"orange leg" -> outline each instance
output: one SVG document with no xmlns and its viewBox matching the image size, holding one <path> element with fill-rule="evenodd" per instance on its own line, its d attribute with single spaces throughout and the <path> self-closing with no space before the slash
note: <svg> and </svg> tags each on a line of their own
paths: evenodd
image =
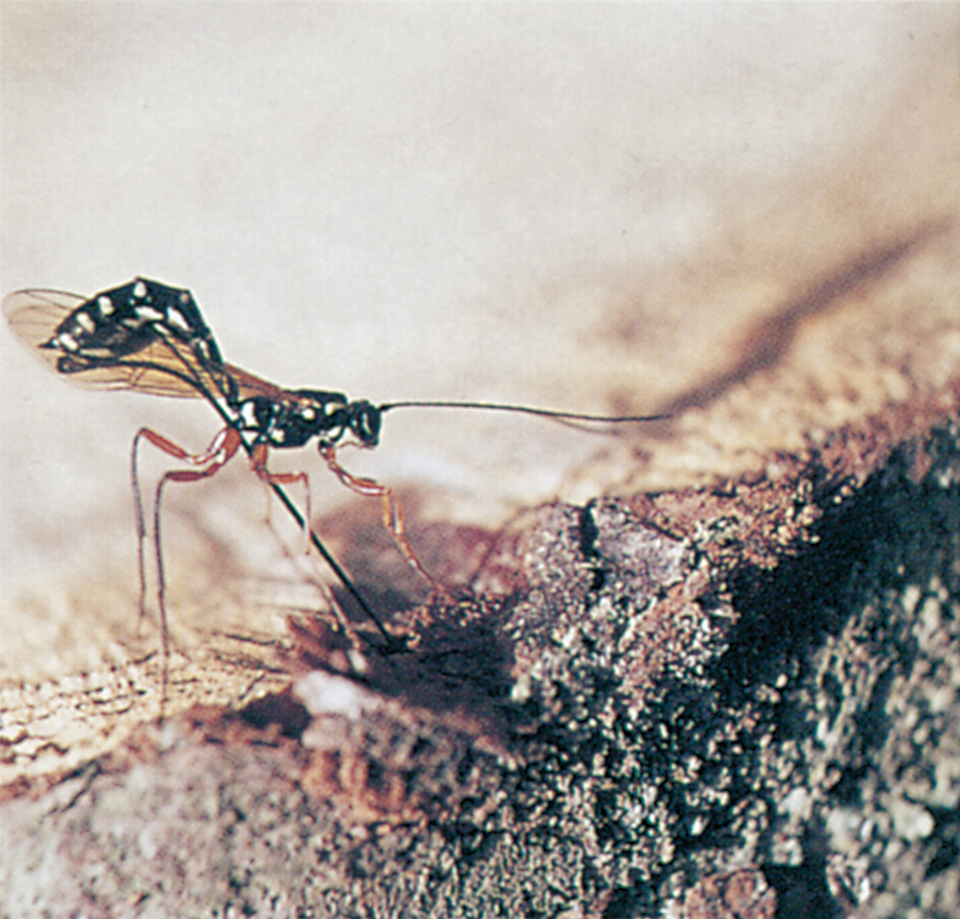
<svg viewBox="0 0 960 919">
<path fill-rule="evenodd" d="M 182 482 L 195 481 L 211 477 L 233 458 L 242 443 L 240 435 L 234 428 L 226 427 L 218 434 L 204 453 L 191 454 L 178 445 L 151 429 L 142 428 L 134 438 L 131 454 L 131 476 L 135 500 L 141 593 L 140 598 L 140 610 L 143 617 L 145 606 L 145 581 L 144 546 L 146 531 L 138 469 L 138 449 L 140 440 L 144 439 L 166 454 L 195 466 L 207 466 L 203 469 L 167 471 L 156 487 L 154 509 L 154 528 L 155 550 L 158 579 L 158 596 L 162 649 L 161 717 L 166 698 L 167 687 L 169 648 L 168 621 L 165 604 L 165 583 L 161 543 L 160 513 L 163 488 L 168 481 Z"/>
<path fill-rule="evenodd" d="M 309 479 L 306 473 L 302 472 L 278 473 L 272 473 L 266 467 L 268 459 L 268 444 L 260 443 L 254 446 L 250 460 L 251 467 L 255 473 L 261 480 L 270 485 L 284 485 L 302 483 L 305 490 L 305 518 L 306 525 L 302 528 L 304 536 L 304 554 L 309 554 L 311 510 Z M 268 523 L 271 504 L 268 503 Z"/>
<path fill-rule="evenodd" d="M 420 562 L 405 535 L 403 511 L 399 500 L 391 489 L 369 478 L 353 476 L 336 461 L 336 447 L 320 445 L 318 450 L 328 466 L 344 485 L 360 495 L 381 498 L 383 510 L 382 515 L 384 525 L 390 532 L 396 544 L 408 562 L 438 593 L 449 596 L 449 591 L 429 574 Z"/>
<path fill-rule="evenodd" d="M 301 523 L 306 540 L 305 557 L 315 565 L 317 560 L 310 552 L 310 542 L 314 541 L 319 554 L 352 594 L 369 619 L 373 622 L 387 641 L 387 649 L 398 650 L 406 647 L 405 641 L 388 633 L 378 618 L 355 590 L 350 581 L 325 550 L 309 526 L 310 513 L 309 496 L 309 483 L 306 473 L 269 473 L 265 468 L 269 446 L 262 444 L 254 447 L 251 457 L 251 465 L 255 473 L 269 485 L 275 486 L 301 481 L 307 486 L 306 518 Z M 268 525 L 272 529 L 285 556 L 301 570 L 308 581 L 316 586 L 324 596 L 340 629 L 350 642 L 350 649 L 347 653 L 354 675 L 362 676 L 368 667 L 360 642 L 364 642 L 370 647 L 378 647 L 366 637 L 356 632 L 349 622 L 333 591 L 328 587 L 319 573 L 311 574 L 302 570 L 288 548 L 286 542 L 273 526 L 268 513 Z"/>
</svg>

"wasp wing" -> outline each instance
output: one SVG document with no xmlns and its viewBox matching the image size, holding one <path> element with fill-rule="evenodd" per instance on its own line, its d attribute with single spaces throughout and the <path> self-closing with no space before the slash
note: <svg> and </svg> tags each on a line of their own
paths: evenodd
<svg viewBox="0 0 960 919">
<path fill-rule="evenodd" d="M 287 391 L 234 365 L 226 364 L 222 367 L 236 385 L 237 393 L 241 400 L 262 396 L 275 401 L 281 401 L 288 395 Z"/>
<path fill-rule="evenodd" d="M 2 308 L 12 330 L 17 337 L 34 355 L 55 371 L 60 354 L 57 350 L 41 348 L 55 333 L 58 326 L 65 320 L 85 301 L 85 297 L 61 291 L 36 289 L 15 291 L 3 299 Z"/>
<path fill-rule="evenodd" d="M 200 361 L 194 352 L 180 340 L 159 335 L 139 350 L 111 359 L 85 360 L 58 347 L 43 347 L 55 337 L 58 328 L 88 299 L 75 294 L 53 290 L 31 289 L 14 292 L 3 299 L 3 311 L 13 332 L 35 357 L 67 381 L 85 388 L 130 390 L 149 394 L 181 398 L 224 397 L 229 379 L 233 380 L 235 396 L 244 399 L 262 396 L 275 400 L 284 398 L 285 390 L 233 365 Z"/>
<path fill-rule="evenodd" d="M 217 374 L 199 361 L 190 349 L 179 342 L 159 338 L 140 350 L 122 357 L 107 365 L 99 365 L 71 372 L 61 372 L 61 376 L 82 386 L 113 389 L 129 389 L 140 393 L 181 398 L 217 398 L 224 394 Z"/>
<path fill-rule="evenodd" d="M 170 342 L 159 336 L 140 350 L 113 360 L 101 359 L 86 361 L 58 347 L 43 347 L 54 337 L 59 326 L 88 299 L 81 296 L 56 290 L 29 289 L 15 292 L 4 298 L 2 308 L 13 332 L 32 354 L 60 376 L 73 384 L 86 388 L 105 389 L 124 389 L 151 394 L 173 397 L 205 397 L 204 389 L 216 395 L 220 395 L 220 388 L 208 369 L 201 364 L 189 348 L 178 342 Z"/>
</svg>

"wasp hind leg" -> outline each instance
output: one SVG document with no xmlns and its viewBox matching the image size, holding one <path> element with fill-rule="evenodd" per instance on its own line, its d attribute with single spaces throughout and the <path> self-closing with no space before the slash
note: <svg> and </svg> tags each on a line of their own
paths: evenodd
<svg viewBox="0 0 960 919">
<path fill-rule="evenodd" d="M 274 489 L 284 485 L 303 483 L 306 492 L 305 514 L 301 528 L 304 536 L 304 555 L 312 559 L 310 551 L 311 538 L 316 539 L 311 527 L 311 512 L 309 478 L 306 472 L 273 473 L 266 468 L 269 446 L 263 442 L 253 446 L 250 460 L 253 471 L 266 484 Z M 324 596 L 340 629 L 351 644 L 350 664 L 357 675 L 362 675 L 366 669 L 357 634 L 350 625 L 334 594 L 319 578 L 311 580 Z M 361 601 L 362 608 L 392 645 L 396 641 L 385 629 L 379 620 L 367 606 L 346 576 L 335 568 L 334 570 L 355 597 Z M 277 536 L 286 555 L 290 557 L 288 550 L 270 520 L 269 509 L 267 523 Z M 324 558 L 329 564 L 331 560 L 324 551 L 320 550 Z"/>
<path fill-rule="evenodd" d="M 165 598 L 165 581 L 161 539 L 161 504 L 163 489 L 168 482 L 190 482 L 212 477 L 234 456 L 242 443 L 241 435 L 231 427 L 226 427 L 218 433 L 205 452 L 193 455 L 172 441 L 149 428 L 141 428 L 133 440 L 131 452 L 131 479 L 134 495 L 138 544 L 140 587 L 140 607 L 141 621 L 145 614 L 145 594 L 146 590 L 145 555 L 146 525 L 138 469 L 138 451 L 141 440 L 145 440 L 167 455 L 192 465 L 206 468 L 170 470 L 164 473 L 156 487 L 154 505 L 154 535 L 155 557 L 158 581 L 157 590 L 161 637 L 161 718 L 164 712 L 167 696 L 169 649 L 169 632 Z"/>
</svg>

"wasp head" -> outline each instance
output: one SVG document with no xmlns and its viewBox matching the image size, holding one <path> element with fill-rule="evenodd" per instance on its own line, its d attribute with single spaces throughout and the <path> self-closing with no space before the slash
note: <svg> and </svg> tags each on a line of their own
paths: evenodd
<svg viewBox="0 0 960 919">
<path fill-rule="evenodd" d="M 368 401 L 362 400 L 349 403 L 347 409 L 349 416 L 348 427 L 357 438 L 362 446 L 371 448 L 378 445 L 381 426 L 381 410 Z"/>
</svg>

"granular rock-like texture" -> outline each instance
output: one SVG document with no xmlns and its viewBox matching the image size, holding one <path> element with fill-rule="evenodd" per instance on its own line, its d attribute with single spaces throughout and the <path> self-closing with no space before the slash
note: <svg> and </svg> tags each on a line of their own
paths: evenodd
<svg viewBox="0 0 960 919">
<path fill-rule="evenodd" d="M 953 917 L 960 908 L 960 431 L 949 419 L 922 438 L 903 441 L 890 425 L 864 439 L 840 434 L 799 457 L 780 457 L 763 476 L 710 489 L 542 508 L 500 538 L 474 582 L 475 594 L 455 602 L 440 598 L 399 618 L 393 627 L 409 641 L 405 653 L 369 654 L 354 674 L 342 640 L 320 625 L 298 622 L 299 676 L 292 692 L 264 699 L 241 717 L 213 709 L 144 729 L 122 750 L 100 759 L 32 800 L 28 794 L 3 804 L 0 915 L 13 917 L 240 916 L 475 917 L 486 916 L 726 919 L 813 917 Z"/>
</svg>

